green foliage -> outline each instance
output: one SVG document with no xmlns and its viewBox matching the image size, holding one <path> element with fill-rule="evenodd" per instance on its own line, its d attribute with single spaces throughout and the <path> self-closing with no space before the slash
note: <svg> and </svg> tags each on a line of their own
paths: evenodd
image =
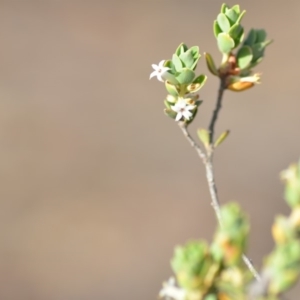
<svg viewBox="0 0 300 300">
<path fill-rule="evenodd" d="M 284 198 L 291 209 L 291 214 L 287 216 L 277 216 L 272 227 L 272 233 L 275 243 L 274 250 L 265 258 L 258 275 L 249 261 L 245 260 L 250 228 L 248 219 L 237 203 L 230 203 L 219 207 L 212 166 L 212 157 L 215 149 L 227 138 L 229 131 L 225 131 L 214 141 L 214 125 L 219 111 L 224 90 L 243 91 L 253 86 L 260 81 L 260 75 L 252 72 L 252 68 L 262 61 L 267 46 L 271 43 L 264 29 L 251 29 L 244 40 L 244 28 L 240 23 L 246 11 L 241 11 L 239 5 L 229 7 L 224 3 L 214 22 L 214 34 L 216 38 L 218 47 L 223 55 L 221 65 L 217 67 L 211 55 L 206 52 L 205 57 L 208 70 L 220 79 L 218 98 L 209 129 L 200 128 L 197 133 L 202 144 L 198 145 L 187 131 L 187 126 L 193 121 L 202 102 L 197 94 L 204 85 L 207 79 L 206 75 L 196 75 L 196 68 L 201 56 L 197 46 L 189 47 L 183 43 L 178 46 L 170 60 L 160 62 L 158 66 L 152 66 L 155 70 L 149 77 L 157 76 L 160 81 L 164 81 L 167 95 L 164 101 L 166 115 L 177 121 L 190 144 L 196 149 L 206 168 L 206 175 L 212 197 L 212 203 L 220 223 L 210 244 L 204 241 L 191 241 L 185 245 L 176 247 L 171 262 L 179 287 L 172 285 L 164 287 L 163 295 L 179 300 L 279 300 L 281 294 L 291 288 L 298 280 L 300 273 L 300 163 L 291 165 L 288 169 L 282 172 L 281 176 L 285 184 Z M 254 282 L 253 275 L 260 279 Z"/>
<path fill-rule="evenodd" d="M 294 164 L 290 166 L 287 170 L 283 171 L 281 175 L 282 179 L 285 180 L 286 184 L 285 193 L 285 198 L 291 208 L 296 208 L 294 207 L 300 206 L 300 163 L 296 164 Z"/>
<path fill-rule="evenodd" d="M 228 136 L 230 132 L 228 129 L 227 131 L 223 132 L 217 139 L 214 144 L 215 149 L 217 147 L 222 143 L 223 143 Z"/>
<path fill-rule="evenodd" d="M 218 229 L 216 233 L 212 247 L 213 252 L 215 255 L 215 257 L 222 258 L 224 262 L 224 264 L 229 266 L 236 265 L 240 263 L 242 259 L 242 255 L 246 247 L 246 243 L 249 231 L 249 225 L 248 221 L 246 217 L 241 210 L 239 206 L 235 202 L 224 206 L 221 211 L 222 225 Z"/>
<path fill-rule="evenodd" d="M 172 267 L 176 275 L 178 283 L 180 286 L 188 290 L 197 290 L 203 295 L 210 289 L 215 278 L 218 273 L 221 265 L 217 262 L 215 262 L 209 250 L 209 247 L 206 242 L 202 241 L 193 241 L 186 244 L 188 245 L 181 247 L 179 246 L 175 248 L 174 256 L 171 262 Z"/>
<path fill-rule="evenodd" d="M 197 132 L 199 140 L 202 142 L 206 149 L 207 147 L 208 149 L 210 142 L 210 135 L 208 131 L 209 130 L 203 129 L 198 129 Z"/>
<path fill-rule="evenodd" d="M 191 115 L 188 119 L 184 115 L 179 119 L 187 125 L 191 123 L 197 114 L 198 107 L 202 102 L 197 100 L 199 95 L 192 95 L 198 92 L 204 85 L 207 79 L 207 76 L 202 74 L 197 77 L 195 71 L 198 62 L 201 56 L 199 52 L 199 47 L 195 46 L 188 48 L 189 47 L 182 42 L 177 48 L 175 52 L 172 56 L 172 59 L 165 62 L 165 66 L 169 68 L 168 72 L 164 73 L 165 85 L 168 95 L 174 97 L 172 102 L 165 100 L 165 114 L 171 118 L 176 120 L 177 112 L 173 110 L 176 109 L 176 104 L 180 101 L 185 101 L 187 106 L 194 106 L 194 108 L 190 110 Z"/>
<path fill-rule="evenodd" d="M 228 54 L 235 48 L 239 46 L 243 39 L 244 34 L 244 30 L 240 23 L 246 11 L 241 12 L 239 6 L 235 5 L 230 8 L 224 3 L 221 8 L 221 11 L 214 22 L 214 34 L 217 39 L 218 43 L 219 50 L 224 54 Z"/>
</svg>

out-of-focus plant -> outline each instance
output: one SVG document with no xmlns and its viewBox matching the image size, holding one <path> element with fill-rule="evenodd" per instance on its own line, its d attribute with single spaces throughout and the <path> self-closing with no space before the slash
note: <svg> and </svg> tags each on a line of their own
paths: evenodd
<svg viewBox="0 0 300 300">
<path fill-rule="evenodd" d="M 261 268 L 256 269 L 250 259 L 245 255 L 249 235 L 250 225 L 246 215 L 237 203 L 231 203 L 221 206 L 218 197 L 213 168 L 213 155 L 215 150 L 229 136 L 229 130 L 225 130 L 218 138 L 214 137 L 216 122 L 222 106 L 222 101 L 225 90 L 238 91 L 245 91 L 260 82 L 260 73 L 253 73 L 253 68 L 257 66 L 263 59 L 266 47 L 272 42 L 266 38 L 266 32 L 262 29 L 251 29 L 245 37 L 245 31 L 241 23 L 246 11 L 241 11 L 239 5 L 229 6 L 223 3 L 221 10 L 213 24 L 213 30 L 222 59 L 218 68 L 209 52 L 204 53 L 207 66 L 210 72 L 219 78 L 220 83 L 215 107 L 208 128 L 199 128 L 197 132 L 201 145 L 195 141 L 188 131 L 189 124 L 195 120 L 197 111 L 202 102 L 199 98 L 198 93 L 207 80 L 207 76 L 202 74 L 196 75 L 196 68 L 201 55 L 197 46 L 189 47 L 183 43 L 179 45 L 170 59 L 161 61 L 158 65 L 152 65 L 154 70 L 149 77 L 156 77 L 159 81 L 164 82 L 167 93 L 164 102 L 165 107 L 164 111 L 167 116 L 175 120 L 189 143 L 193 147 L 204 164 L 212 205 L 218 221 L 218 225 L 211 243 L 201 240 L 188 241 L 185 245 L 176 247 L 171 262 L 171 266 L 175 275 L 163 284 L 160 296 L 167 299 L 190 300 L 279 300 L 284 292 L 291 288 L 296 282 L 300 273 L 300 163 L 292 165 L 282 173 L 282 178 L 285 183 L 285 199 L 291 209 L 291 213 L 288 217 L 284 216 L 277 217 L 272 228 L 272 232 L 275 243 L 274 250 L 265 258 Z"/>
</svg>

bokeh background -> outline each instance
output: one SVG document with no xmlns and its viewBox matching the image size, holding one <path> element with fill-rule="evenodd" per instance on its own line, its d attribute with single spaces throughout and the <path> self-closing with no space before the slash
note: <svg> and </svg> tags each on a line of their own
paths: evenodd
<svg viewBox="0 0 300 300">
<path fill-rule="evenodd" d="M 155 79 L 150 81 L 151 64 L 169 58 L 179 44 L 199 45 L 201 52 L 209 51 L 218 62 L 220 57 L 212 31 L 212 23 L 223 1 L 199 0 L 176 1 L 172 0 L 115 0 L 59 1 L 1 0 L 0 5 L 0 274 L 0 298 L 4 300 L 129 300 L 156 299 L 162 282 L 172 274 L 169 263 L 175 245 L 193 238 L 205 238 L 210 240 L 216 223 L 211 207 L 202 164 L 173 121 L 163 115 L 164 86 Z M 217 133 L 230 128 L 231 135 L 215 154 L 216 179 L 222 203 L 236 199 L 248 213 L 252 224 L 249 255 L 260 266 L 262 257 L 272 249 L 270 227 L 276 214 L 289 212 L 282 198 L 283 189 L 278 173 L 300 157 L 299 67 L 300 59 L 299 15 L 300 1 L 254 1 L 239 0 L 240 5 L 248 11 L 243 22 L 246 28 L 264 28 L 275 42 L 267 48 L 265 61 L 256 69 L 263 73 L 263 84 L 243 93 L 226 92 L 223 109 L 217 125 Z M 191 129 L 194 135 L 197 127 L 207 127 L 216 98 L 217 79 L 211 76 L 200 94 L 204 102 Z M 199 64 L 199 72 L 208 74 L 203 58 Z M 290 299 L 297 299 L 300 289 L 296 287 L 289 295 Z M 237 4 L 230 0 L 228 4 Z"/>
</svg>

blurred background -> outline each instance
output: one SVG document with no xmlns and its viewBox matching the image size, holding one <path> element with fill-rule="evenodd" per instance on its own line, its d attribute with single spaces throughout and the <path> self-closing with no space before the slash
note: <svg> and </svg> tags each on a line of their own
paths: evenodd
<svg viewBox="0 0 300 300">
<path fill-rule="evenodd" d="M 195 152 L 189 145 L 174 122 L 163 115 L 164 86 L 155 79 L 149 81 L 151 64 L 170 57 L 180 43 L 185 42 L 188 46 L 199 45 L 201 52 L 210 52 L 217 62 L 221 60 L 212 31 L 212 25 L 223 1 L 197 0 L 176 1 L 172 0 L 141 1 L 135 0 L 41 1 L 1 0 L 0 5 L 0 287 L 0 298 L 4 300 L 129 300 L 156 299 L 162 282 L 171 276 L 170 260 L 174 246 L 193 238 L 211 239 L 216 223 L 211 207 L 203 167 Z M 262 84 L 244 93 L 226 92 L 222 111 L 217 124 L 217 134 L 229 128 L 232 133 L 215 155 L 216 178 L 221 202 L 238 201 L 248 213 L 252 226 L 248 253 L 258 267 L 272 247 L 270 227 L 276 214 L 290 212 L 282 199 L 283 189 L 278 173 L 300 157 L 299 79 L 300 39 L 296 30 L 300 25 L 299 13 L 300 1 L 230 1 L 229 6 L 238 3 L 247 11 L 243 23 L 246 28 L 264 28 L 275 42 L 267 48 L 265 61 L 255 69 L 263 73 Z M 204 101 L 190 130 L 195 137 L 196 128 L 207 127 L 215 103 L 218 81 L 210 75 L 208 82 L 201 92 L 201 97 Z M 202 58 L 197 72 L 209 74 Z M 297 286 L 290 294 L 290 299 L 294 299 L 300 290 Z"/>
</svg>

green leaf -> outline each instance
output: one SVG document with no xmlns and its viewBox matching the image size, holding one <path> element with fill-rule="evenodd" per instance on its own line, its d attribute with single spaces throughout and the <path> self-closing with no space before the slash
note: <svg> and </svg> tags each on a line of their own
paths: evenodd
<svg viewBox="0 0 300 300">
<path fill-rule="evenodd" d="M 175 54 L 173 54 L 172 59 L 172 61 L 174 65 L 177 72 L 181 72 L 182 71 L 183 65 L 179 57 Z"/>
<path fill-rule="evenodd" d="M 177 89 L 175 85 L 171 84 L 167 79 L 165 82 L 165 86 L 169 94 L 175 97 L 177 97 L 179 94 Z"/>
<path fill-rule="evenodd" d="M 226 139 L 230 132 L 228 129 L 227 131 L 223 132 L 218 138 L 215 142 L 214 145 L 215 148 L 218 146 Z"/>
<path fill-rule="evenodd" d="M 197 46 L 193 46 L 188 50 L 191 50 L 193 55 L 194 59 L 202 57 L 201 56 L 199 52 L 199 47 Z"/>
<path fill-rule="evenodd" d="M 217 38 L 218 36 L 222 31 L 219 25 L 218 24 L 217 20 L 215 20 L 213 25 L 213 29 L 215 37 Z"/>
<path fill-rule="evenodd" d="M 239 16 L 240 12 L 240 6 L 238 5 L 234 5 L 231 9 L 235 11 L 237 15 L 238 14 Z"/>
<path fill-rule="evenodd" d="M 209 53 L 204 53 L 206 61 L 207 66 L 209 70 L 213 75 L 218 76 L 219 74 L 219 73 L 215 65 L 214 61 L 212 57 Z"/>
<path fill-rule="evenodd" d="M 220 33 L 217 38 L 218 46 L 221 52 L 224 53 L 228 54 L 234 47 L 235 45 L 234 40 L 226 33 Z"/>
<path fill-rule="evenodd" d="M 195 74 L 192 70 L 185 68 L 183 68 L 181 72 L 176 78 L 180 85 L 181 84 L 187 84 L 192 83 L 195 76 Z"/>
<path fill-rule="evenodd" d="M 231 9 L 226 10 L 225 14 L 229 20 L 231 25 L 232 25 L 236 22 L 238 18 L 238 13 L 237 15 L 236 11 L 231 8 Z"/>
<path fill-rule="evenodd" d="M 178 83 L 178 82 L 175 77 L 175 75 L 174 75 L 168 71 L 163 74 L 164 79 L 168 81 L 170 84 L 177 85 Z"/>
<path fill-rule="evenodd" d="M 207 76 L 206 76 L 202 74 L 203 75 L 199 75 L 193 82 L 193 83 L 187 86 L 187 90 L 192 93 L 198 92 L 204 85 L 207 79 Z"/>
<path fill-rule="evenodd" d="M 193 82 L 194 83 L 198 83 L 202 85 L 204 85 L 205 81 L 206 83 L 207 77 L 207 76 L 202 74 L 198 76 Z"/>
<path fill-rule="evenodd" d="M 240 48 L 237 54 L 237 59 L 238 65 L 240 69 L 244 69 L 248 67 L 251 62 L 253 58 L 253 54 L 251 48 L 248 46 L 244 46 Z"/>
<path fill-rule="evenodd" d="M 167 110 L 171 110 L 171 106 L 169 102 L 166 100 L 164 100 L 164 104 L 165 104 Z"/>
<path fill-rule="evenodd" d="M 217 21 L 220 28 L 221 28 L 222 32 L 224 32 L 228 33 L 228 30 L 229 32 L 231 26 L 230 23 L 225 14 L 221 13 L 217 16 Z"/>
<path fill-rule="evenodd" d="M 193 54 L 191 49 L 190 49 L 186 52 L 182 53 L 179 57 L 182 62 L 183 62 L 184 66 L 184 67 L 191 68 L 194 62 L 194 59 Z"/>
<path fill-rule="evenodd" d="M 197 100 L 195 103 L 195 104 L 198 108 L 203 102 L 203 100 Z"/>
<path fill-rule="evenodd" d="M 264 42 L 266 38 L 266 31 L 262 29 L 260 30 L 256 30 L 256 40 L 255 42 L 257 43 Z"/>
<path fill-rule="evenodd" d="M 243 28 L 240 24 L 236 24 L 231 27 L 229 32 L 227 33 L 234 39 L 238 38 L 243 30 Z"/>
<path fill-rule="evenodd" d="M 177 48 L 175 52 L 176 55 L 179 56 L 189 48 L 183 43 L 181 43 Z"/>
<path fill-rule="evenodd" d="M 263 57 L 261 57 L 256 60 L 255 61 L 253 60 L 249 66 L 248 70 L 249 69 L 251 69 L 260 63 L 263 59 Z M 248 76 L 248 75 L 249 74 L 245 75 Z"/>
<path fill-rule="evenodd" d="M 239 24 L 241 21 L 246 12 L 245 10 L 241 13 L 240 14 L 236 22 L 237 23 Z"/>
<path fill-rule="evenodd" d="M 172 73 L 172 74 L 176 73 L 175 67 L 171 60 L 167 60 L 168 61 L 165 61 L 164 65 L 165 67 L 169 67 L 171 70 L 168 71 Z"/>
<path fill-rule="evenodd" d="M 175 119 L 177 115 L 178 114 L 174 111 L 170 109 L 164 109 L 164 113 L 169 117 L 173 119 Z"/>
<path fill-rule="evenodd" d="M 221 7 L 221 13 L 225 13 L 226 9 L 228 9 L 228 7 L 224 2 Z"/>
<path fill-rule="evenodd" d="M 197 66 L 197 64 L 200 58 L 200 56 L 197 58 L 196 58 L 193 64 L 190 68 L 191 70 L 195 70 Z"/>
<path fill-rule="evenodd" d="M 207 147 L 208 149 L 210 142 L 210 135 L 208 131 L 209 130 L 203 129 L 198 129 L 197 132 L 198 137 L 201 142 L 202 142 L 206 149 Z"/>
<path fill-rule="evenodd" d="M 205 296 L 204 300 L 218 300 L 217 296 L 218 297 L 219 296 L 212 294 L 208 294 L 210 295 Z"/>
<path fill-rule="evenodd" d="M 271 40 L 263 42 L 253 45 L 252 47 L 253 55 L 253 61 L 255 61 L 260 58 L 263 57 L 265 49 L 265 47 L 271 43 L 273 41 Z"/>
<path fill-rule="evenodd" d="M 253 29 L 251 29 L 248 34 L 246 39 L 244 43 L 246 45 L 252 46 L 255 43 L 256 39 L 256 31 Z"/>
<path fill-rule="evenodd" d="M 239 35 L 235 40 L 235 47 L 236 47 L 241 44 L 244 38 L 244 30 L 242 27 L 241 33 L 240 31 Z"/>
</svg>

